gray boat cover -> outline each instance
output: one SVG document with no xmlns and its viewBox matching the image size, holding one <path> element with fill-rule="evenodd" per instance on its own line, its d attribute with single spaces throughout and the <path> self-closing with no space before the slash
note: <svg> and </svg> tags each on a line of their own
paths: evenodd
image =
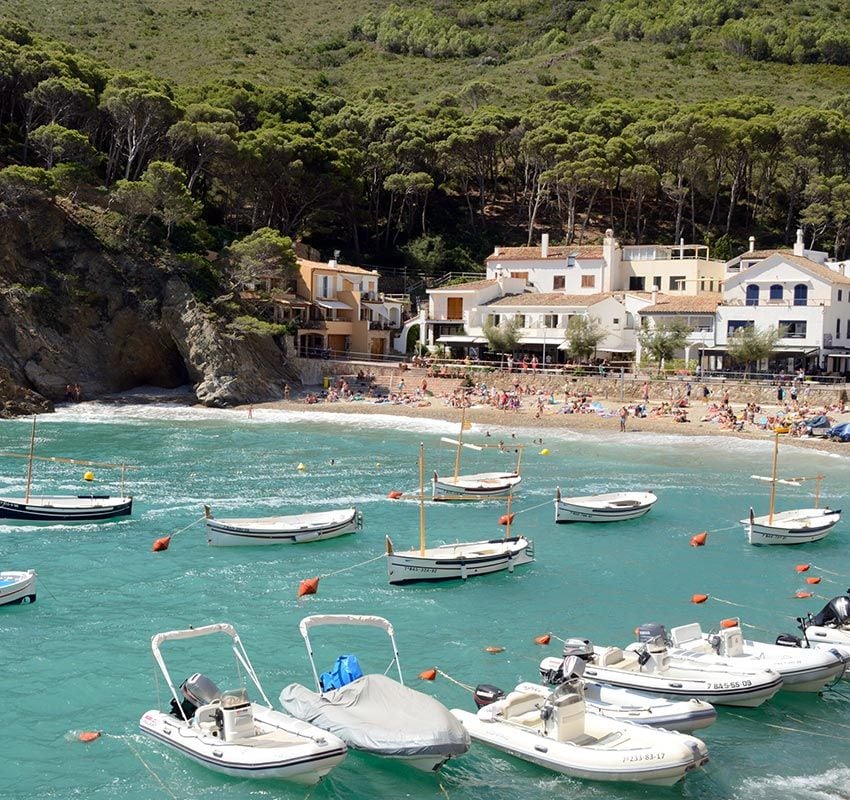
<svg viewBox="0 0 850 800">
<path fill-rule="evenodd" d="M 409 688 L 382 674 L 369 674 L 339 689 L 320 695 L 299 684 L 291 684 L 282 690 L 279 699 L 285 712 L 340 737 L 350 747 L 378 755 L 402 757 L 442 755 L 446 758 L 466 752 L 470 745 L 469 735 L 461 724 L 438 700 Z"/>
</svg>

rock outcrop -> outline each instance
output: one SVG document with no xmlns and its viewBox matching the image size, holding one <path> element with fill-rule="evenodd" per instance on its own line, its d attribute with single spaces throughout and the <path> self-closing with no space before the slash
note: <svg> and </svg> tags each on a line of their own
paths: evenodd
<svg viewBox="0 0 850 800">
<path fill-rule="evenodd" d="M 200 403 L 221 406 L 280 398 L 283 383 L 298 384 L 298 377 L 286 363 L 284 351 L 273 336 L 235 332 L 222 317 L 197 300 L 190 288 L 186 268 L 170 255 L 113 250 L 104 244 L 79 212 L 71 206 L 46 201 L 20 215 L 6 214 L 0 221 L 0 366 L 6 369 L 2 401 L 27 414 L 32 403 L 49 409 L 50 401 L 63 399 L 67 384 L 81 384 L 84 400 L 147 385 L 168 388 L 193 383 Z M 16 398 L 28 398 L 22 406 L 15 405 Z"/>
</svg>

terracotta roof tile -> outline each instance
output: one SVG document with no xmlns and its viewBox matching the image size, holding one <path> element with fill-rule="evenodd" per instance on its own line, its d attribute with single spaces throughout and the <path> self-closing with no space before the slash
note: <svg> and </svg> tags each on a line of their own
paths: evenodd
<svg viewBox="0 0 850 800">
<path fill-rule="evenodd" d="M 497 279 L 483 279 L 470 282 L 446 285 L 427 290 L 428 293 L 458 291 L 468 291 L 486 288 L 496 285 Z"/>
<path fill-rule="evenodd" d="M 581 259 L 603 259 L 603 246 L 584 246 L 550 245 L 548 249 L 548 255 L 546 260 L 564 260 L 571 255 Z M 499 261 L 542 260 L 540 246 L 534 247 L 500 247 L 498 255 L 494 252 L 486 258 L 487 262 Z"/>
<path fill-rule="evenodd" d="M 337 263 L 335 267 L 326 262 L 316 262 L 301 258 L 297 258 L 297 263 L 298 267 L 305 266 L 314 269 L 322 269 L 346 273 L 357 274 L 378 275 L 378 271 L 370 270 L 355 266 Z"/>
<path fill-rule="evenodd" d="M 641 309 L 640 314 L 649 314 L 714 313 L 717 307 L 722 301 L 722 295 L 718 293 L 705 293 L 698 295 L 658 295 L 654 304 Z"/>
<path fill-rule="evenodd" d="M 536 307 L 544 308 L 558 306 L 590 306 L 602 300 L 615 295 L 614 293 L 599 293 L 584 295 L 568 295 L 560 292 L 546 293 L 533 292 L 516 295 L 509 295 L 487 303 L 487 307 L 498 306 L 513 306 Z"/>
</svg>

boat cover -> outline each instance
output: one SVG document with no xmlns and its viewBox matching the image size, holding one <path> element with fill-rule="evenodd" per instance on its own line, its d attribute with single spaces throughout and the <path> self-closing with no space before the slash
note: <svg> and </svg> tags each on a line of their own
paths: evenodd
<svg viewBox="0 0 850 800">
<path fill-rule="evenodd" d="M 279 700 L 285 712 L 340 737 L 351 747 L 378 755 L 404 757 L 439 755 L 450 756 L 464 753 L 469 749 L 470 739 L 464 728 L 440 702 L 429 696 L 407 687 L 382 674 L 369 674 L 339 689 L 320 695 L 299 684 L 292 684 L 282 689 Z"/>
</svg>

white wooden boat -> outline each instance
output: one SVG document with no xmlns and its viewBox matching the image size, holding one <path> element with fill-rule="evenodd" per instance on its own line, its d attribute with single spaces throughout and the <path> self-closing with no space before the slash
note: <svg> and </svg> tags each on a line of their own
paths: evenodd
<svg viewBox="0 0 850 800">
<path fill-rule="evenodd" d="M 140 719 L 140 730 L 173 750 L 214 771 L 241 778 L 266 778 L 285 779 L 306 784 L 315 784 L 346 757 L 346 744 L 333 735 L 272 708 L 235 629 L 226 622 L 185 630 L 179 630 L 156 634 L 151 641 L 152 653 L 172 694 L 171 711 L 149 710 Z M 265 704 L 250 702 L 246 688 L 222 692 L 210 679 L 198 672 L 181 683 L 179 696 L 159 649 L 165 641 L 184 640 L 219 633 L 229 636 L 234 657 L 241 670 L 251 681 Z"/>
<path fill-rule="evenodd" d="M 819 474 L 813 478 L 816 482 L 815 497 L 815 507 L 775 512 L 775 497 L 777 484 L 800 486 L 802 482 L 810 479 L 805 477 L 782 479 L 777 478 L 778 449 L 779 436 L 775 433 L 772 473 L 771 477 L 752 475 L 753 479 L 770 482 L 771 487 L 769 513 L 764 515 L 755 515 L 754 510 L 750 509 L 748 518 L 740 521 L 746 530 L 749 543 L 756 545 L 798 544 L 814 542 L 824 538 L 840 520 L 841 511 L 818 507 L 820 483 L 824 476 Z"/>
<path fill-rule="evenodd" d="M 333 538 L 355 532 L 362 527 L 362 514 L 354 508 L 291 515 L 249 518 L 232 518 L 220 519 L 214 518 L 208 506 L 204 506 L 208 545 L 215 546 L 264 545 L 310 542 Z"/>
<path fill-rule="evenodd" d="M 843 675 L 846 667 L 846 658 L 836 651 L 792 648 L 745 639 L 739 625 L 723 627 L 716 633 L 703 633 L 698 622 L 671 628 L 669 652 L 672 658 L 682 657 L 695 659 L 702 663 L 735 667 L 739 664 L 756 664 L 769 667 L 779 673 L 783 679 L 782 690 L 795 692 L 819 692 Z"/>
<path fill-rule="evenodd" d="M 299 628 L 304 639 L 316 686 L 315 692 L 297 683 L 283 688 L 279 700 L 285 711 L 339 737 L 351 748 L 373 755 L 396 760 L 423 771 L 436 772 L 447 760 L 468 751 L 470 742 L 466 732 L 443 705 L 433 698 L 404 685 L 393 628 L 385 618 L 366 615 L 314 615 L 302 619 Z M 316 668 L 309 633 L 312 628 L 326 625 L 365 626 L 385 631 L 393 652 L 385 673 L 395 666 L 397 681 L 382 673 L 364 675 L 355 656 L 339 656 L 335 669 L 320 675 Z"/>
<path fill-rule="evenodd" d="M 37 574 L 33 569 L 25 571 L 0 571 L 0 606 L 35 602 L 37 596 L 36 592 Z"/>
<path fill-rule="evenodd" d="M 432 500 L 438 501 L 455 500 L 503 499 L 511 495 L 522 479 L 519 473 L 522 451 L 522 446 L 514 445 L 512 449 L 517 449 L 517 462 L 514 470 L 510 472 L 501 471 L 459 475 L 460 457 L 463 448 L 480 451 L 486 448 L 481 446 L 463 442 L 463 431 L 470 427 L 470 423 L 465 421 L 465 407 L 462 411 L 460 431 L 457 440 L 442 437 L 441 441 L 456 446 L 456 452 L 453 476 L 440 476 L 434 471 L 432 481 Z"/>
<path fill-rule="evenodd" d="M 621 521 L 640 517 L 649 512 L 657 501 L 657 496 L 651 492 L 615 492 L 584 496 L 562 497 L 560 488 L 557 488 L 555 500 L 555 523 L 591 522 L 595 523 Z"/>
<path fill-rule="evenodd" d="M 710 703 L 694 699 L 676 700 L 606 685 L 595 681 L 583 679 L 585 700 L 589 711 L 620 720 L 682 732 L 690 732 L 710 726 L 716 721 L 717 712 Z M 564 682 L 562 661 L 557 670 L 545 678 L 546 685 L 528 682 L 523 682 L 516 687 L 516 691 L 535 692 L 543 697 L 548 696 L 554 687 Z M 505 696 L 504 692 L 492 686 L 479 685 L 474 692 L 474 698 L 479 708 Z"/>
<path fill-rule="evenodd" d="M 469 542 L 462 542 L 426 547 L 425 539 L 424 494 L 424 449 L 420 444 L 420 548 L 408 550 L 395 550 L 391 539 L 387 535 L 387 570 L 390 584 L 403 584 L 422 581 L 434 581 L 454 579 L 463 579 L 505 570 L 512 573 L 515 567 L 532 562 L 534 558 L 533 542 L 523 536 L 510 536 L 510 495 L 508 499 L 508 507 L 506 532 L 503 538 Z"/>
<path fill-rule="evenodd" d="M 605 781 L 622 781 L 671 786 L 708 761 L 708 752 L 704 742 L 692 736 L 623 721 L 589 711 L 586 704 L 582 682 L 572 677 L 543 697 L 536 691 L 524 691 L 522 685 L 502 699 L 482 708 L 475 714 L 459 709 L 452 710 L 474 740 L 548 769 L 577 778 Z M 582 661 L 573 658 L 569 671 L 580 676 Z"/>
<path fill-rule="evenodd" d="M 672 659 L 664 642 L 655 640 L 635 643 L 624 649 L 617 647 L 594 647 L 588 640 L 570 639 L 564 647 L 564 657 L 576 655 L 586 661 L 585 675 L 587 679 L 632 690 L 674 698 L 694 698 L 716 705 L 729 705 L 747 707 L 757 707 L 775 695 L 783 685 L 781 675 L 767 668 L 714 666 L 680 658 Z M 545 677 L 561 666 L 562 659 L 552 657 L 542 660 L 540 667 L 541 675 Z"/>
<path fill-rule="evenodd" d="M 26 458 L 28 463 L 26 487 L 22 497 L 0 497 L 0 519 L 22 522 L 58 522 L 99 521 L 132 514 L 132 497 L 123 495 L 124 471 L 137 468 L 131 466 L 67 458 L 35 456 L 36 415 L 33 418 L 29 454 L 1 453 L 3 457 Z M 89 467 L 122 468 L 121 494 L 117 496 L 90 493 L 74 495 L 45 495 L 32 492 L 33 461 L 46 461 L 56 463 L 66 463 Z M 92 473 L 86 473 L 86 480 L 93 480 Z"/>
</svg>

